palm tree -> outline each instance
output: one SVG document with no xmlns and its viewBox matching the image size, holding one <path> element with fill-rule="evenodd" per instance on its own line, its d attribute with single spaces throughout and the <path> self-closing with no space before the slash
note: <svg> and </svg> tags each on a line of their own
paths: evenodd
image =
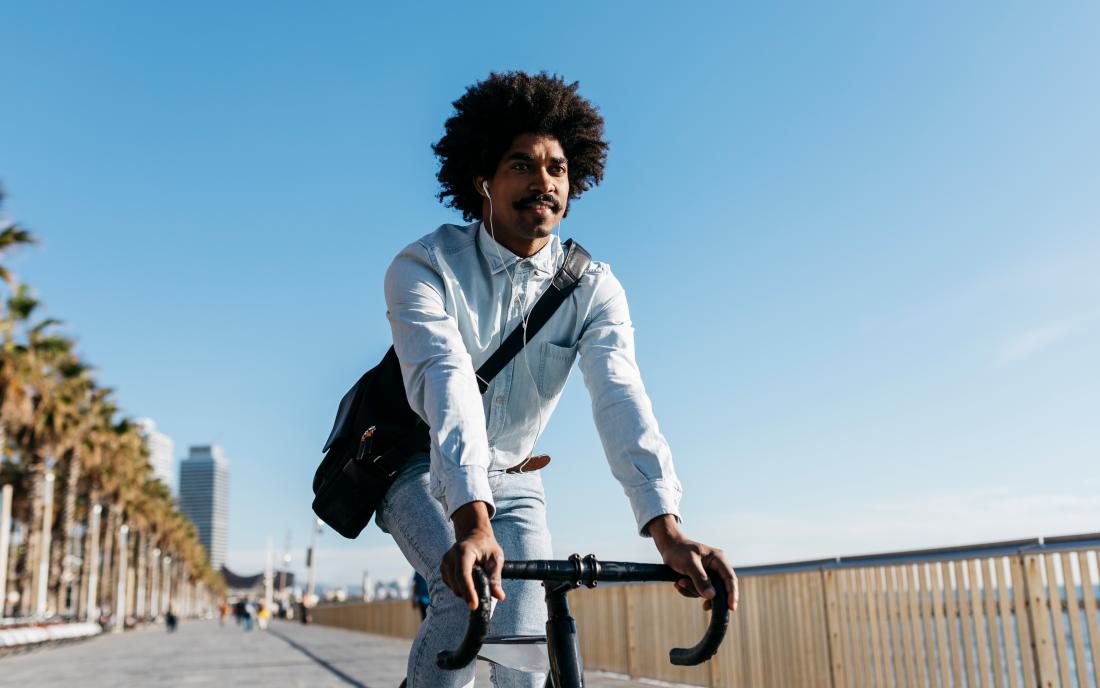
<svg viewBox="0 0 1100 688">
<path fill-rule="evenodd" d="M 13 341 L 13 333 L 21 318 L 29 317 L 29 312 L 19 309 L 27 304 L 16 301 L 17 308 L 12 310 L 10 302 L 7 309 L 0 311 L 0 361 L 0 412 L 21 414 L 26 412 L 25 389 L 21 379 L 16 375 L 14 362 L 9 359 L 8 350 Z M 38 243 L 35 236 L 12 221 L 5 219 L 2 214 L 3 203 L 5 196 L 4 191 L 0 187 L 0 260 L 6 262 L 6 258 L 17 249 Z M 27 293 L 16 282 L 13 274 L 4 264 L 0 262 L 0 278 L 6 286 L 12 298 L 21 293 Z M 0 421 L 0 450 L 6 450 L 6 443 L 4 435 L 5 424 Z M 0 465 L 5 463 L 7 451 L 0 451 Z"/>
<path fill-rule="evenodd" d="M 0 280 L 8 289 L 0 311 L 0 482 L 15 486 L 13 517 L 25 534 L 10 560 L 8 580 L 21 592 L 18 613 L 25 614 L 44 603 L 50 609 L 85 615 L 90 586 L 99 586 L 99 603 L 112 610 L 117 588 L 121 557 L 136 564 L 136 579 L 145 582 L 146 570 L 157 564 L 147 554 L 155 545 L 172 558 L 172 585 L 196 590 L 198 585 L 215 592 L 225 587 L 219 573 L 212 571 L 191 523 L 175 509 L 168 491 L 151 477 L 147 448 L 134 423 L 120 414 L 109 390 L 97 386 L 91 375 L 91 367 L 76 354 L 73 341 L 56 333 L 56 320 L 34 321 L 40 304 L 27 285 L 20 285 L 3 262 L 16 247 L 36 243 L 34 235 L 0 216 Z M 83 544 L 78 548 L 73 536 L 78 518 L 92 518 L 98 506 L 106 507 L 102 544 L 91 527 L 85 528 Z M 61 497 L 47 515 L 43 487 L 49 470 L 56 470 L 63 478 Z M 48 514 L 56 547 L 51 548 L 44 582 L 40 573 L 43 527 Z M 134 533 L 126 552 L 115 552 L 115 533 L 126 523 Z M 78 577 L 73 569 L 71 554 L 79 549 L 83 563 Z M 40 583 L 47 583 L 47 599 L 37 600 Z M 146 610 L 145 600 L 155 592 L 147 588 L 139 607 Z"/>
<path fill-rule="evenodd" d="M 31 501 L 28 560 L 33 572 L 28 606 L 36 609 L 47 608 L 56 610 L 56 606 L 47 604 L 50 600 L 38 600 L 43 585 L 50 582 L 52 566 L 43 572 L 36 566 L 39 560 L 51 552 L 42 551 L 50 546 L 49 534 L 42 532 L 49 516 L 49 523 L 57 522 L 53 513 L 46 514 L 46 479 L 56 464 L 57 451 L 65 434 L 65 425 L 71 414 L 67 408 L 64 385 L 66 381 L 59 372 L 72 360 L 74 343 L 70 340 L 51 331 L 57 321 L 46 319 L 27 328 L 27 343 L 23 350 L 25 366 L 23 371 L 33 391 L 31 396 L 34 415 L 31 423 L 19 429 L 16 439 L 28 464 L 30 497 Z M 35 303 L 30 296 L 23 300 L 32 306 L 26 311 L 29 317 Z M 40 580 L 44 574 L 47 581 Z"/>
<path fill-rule="evenodd" d="M 31 317 L 40 304 L 25 285 L 20 285 L 7 301 L 7 316 L 14 329 L 24 329 L 26 342 L 5 342 L 4 351 L 9 374 L 15 378 L 8 391 L 17 392 L 4 400 L 4 406 L 13 406 L 13 413 L 8 413 L 6 438 L 10 437 L 24 465 L 22 497 L 30 501 L 27 543 L 23 551 L 23 581 L 20 605 L 24 612 L 37 607 L 39 569 L 37 564 L 42 546 L 42 526 L 45 515 L 45 485 L 49 462 L 47 438 L 56 421 L 56 413 L 52 403 L 56 385 L 51 363 L 72 351 L 72 342 L 50 331 L 57 321 L 47 319 L 31 325 Z"/>
<path fill-rule="evenodd" d="M 94 511 L 102 508 L 101 501 L 104 483 L 103 476 L 110 449 L 109 444 L 114 433 L 114 417 L 118 409 L 110 398 L 111 390 L 101 388 L 94 391 L 88 414 L 89 425 L 83 439 L 84 484 L 80 491 L 85 495 L 84 511 L 87 522 L 82 550 L 82 560 L 77 611 L 78 618 L 87 618 L 94 610 L 87 609 L 89 586 L 93 584 L 93 566 L 97 577 L 102 564 L 100 553 L 100 540 L 102 527 L 98 525 L 93 526 L 93 521 L 98 523 L 100 514 Z M 97 592 L 99 583 L 95 581 Z"/>
<path fill-rule="evenodd" d="M 51 608 L 61 610 L 67 607 L 63 587 L 67 590 L 72 581 L 71 562 L 72 535 L 81 467 L 82 436 L 86 433 L 89 420 L 87 412 L 94 384 L 87 366 L 69 349 L 46 363 L 52 368 L 50 378 L 53 390 L 41 407 L 42 416 L 46 419 L 44 438 L 48 455 L 56 458 L 56 468 L 59 474 L 64 476 L 60 517 L 54 520 L 53 542 L 57 545 L 51 548 L 49 588 Z"/>
</svg>

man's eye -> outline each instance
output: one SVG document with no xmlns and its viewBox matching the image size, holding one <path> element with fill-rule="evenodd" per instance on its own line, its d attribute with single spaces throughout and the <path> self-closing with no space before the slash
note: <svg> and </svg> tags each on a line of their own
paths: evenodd
<svg viewBox="0 0 1100 688">
<path fill-rule="evenodd" d="M 552 166 L 550 169 L 551 173 L 555 175 L 562 175 L 566 173 L 566 170 L 564 166 Z"/>
<path fill-rule="evenodd" d="M 529 167 L 527 163 L 515 163 L 512 168 L 521 171 L 526 171 Z"/>
</svg>

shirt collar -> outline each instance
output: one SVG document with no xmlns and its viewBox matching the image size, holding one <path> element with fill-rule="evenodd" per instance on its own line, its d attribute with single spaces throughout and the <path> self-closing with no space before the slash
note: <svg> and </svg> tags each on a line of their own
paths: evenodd
<svg viewBox="0 0 1100 688">
<path fill-rule="evenodd" d="M 561 261 L 562 251 L 558 237 L 553 234 L 545 246 L 534 255 L 526 259 L 522 259 L 494 239 L 487 230 L 485 223 L 481 221 L 477 236 L 478 244 L 494 275 L 507 267 L 514 269 L 515 264 L 525 260 L 536 270 L 552 276 Z"/>
</svg>

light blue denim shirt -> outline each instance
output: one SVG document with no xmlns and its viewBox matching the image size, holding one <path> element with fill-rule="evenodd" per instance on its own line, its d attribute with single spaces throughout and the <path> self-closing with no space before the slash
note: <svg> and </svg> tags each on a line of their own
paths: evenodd
<svg viewBox="0 0 1100 688">
<path fill-rule="evenodd" d="M 611 470 L 629 498 L 640 532 L 650 520 L 665 513 L 678 517 L 681 486 L 673 467 L 669 445 L 660 433 L 635 360 L 633 333 L 625 292 L 606 263 L 593 262 L 574 291 L 546 325 L 492 381 L 485 395 L 480 394 L 474 372 L 529 312 L 565 258 L 557 236 L 535 255 L 523 260 L 496 242 L 479 222 L 465 227 L 445 225 L 402 250 L 388 269 L 384 283 L 388 315 L 410 405 L 431 427 L 431 489 L 449 515 L 466 503 L 483 500 L 494 511 L 488 476 L 516 465 L 528 457 L 556 405 L 577 355 L 591 399 L 594 417 Z"/>
</svg>

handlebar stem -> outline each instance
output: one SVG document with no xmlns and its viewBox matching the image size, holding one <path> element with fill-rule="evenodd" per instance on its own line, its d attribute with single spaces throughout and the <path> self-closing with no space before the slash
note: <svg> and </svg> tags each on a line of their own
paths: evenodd
<svg viewBox="0 0 1100 688">
<path fill-rule="evenodd" d="M 557 677 L 558 684 L 564 688 L 583 688 L 583 671 L 582 658 L 575 621 L 571 615 L 566 595 L 578 586 L 570 582 L 555 584 L 544 582 L 548 619 L 546 625 L 547 647 L 553 676 Z"/>
</svg>

